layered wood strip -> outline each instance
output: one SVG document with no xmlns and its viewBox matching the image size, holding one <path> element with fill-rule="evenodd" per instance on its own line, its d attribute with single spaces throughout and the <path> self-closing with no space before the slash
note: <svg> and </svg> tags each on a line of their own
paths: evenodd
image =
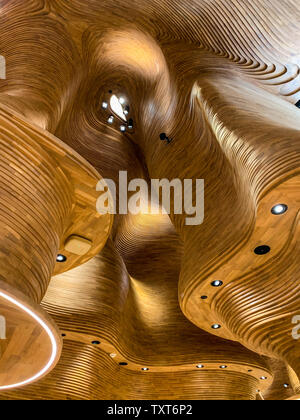
<svg viewBox="0 0 300 420">
<path fill-rule="evenodd" d="M 265 369 L 271 379 L 264 361 L 239 344 L 258 353 L 288 362 L 299 376 L 299 341 L 292 339 L 292 319 L 299 309 L 298 255 L 299 187 L 299 110 L 294 106 L 300 98 L 298 24 L 300 9 L 297 0 L 190 0 L 135 0 L 130 3 L 120 0 L 27 1 L 11 0 L 2 3 L 0 53 L 7 59 L 7 80 L 0 80 L 0 102 L 27 117 L 26 143 L 37 134 L 31 125 L 46 129 L 47 147 L 57 142 L 52 133 L 90 162 L 102 176 L 118 182 L 119 170 L 128 170 L 128 178 L 205 179 L 205 220 L 201 226 L 185 226 L 185 215 L 171 215 L 172 226 L 160 218 L 154 219 L 145 215 L 116 217 L 109 245 L 99 257 L 74 271 L 54 278 L 43 303 L 69 337 L 61 364 L 53 376 L 35 387 L 13 395 L 26 398 L 100 398 L 253 398 L 258 379 L 256 369 Z M 62 153 L 56 164 L 68 166 L 66 186 L 76 178 L 74 221 L 61 239 L 59 247 L 62 253 L 65 239 L 75 231 L 96 243 L 94 251 L 80 260 L 67 255 L 70 263 L 56 268 L 56 275 L 87 261 L 102 249 L 111 228 L 111 219 L 99 221 L 93 210 L 94 202 L 95 172 L 69 150 L 75 165 Z M 120 133 L 120 120 L 108 126 L 109 111 L 101 108 L 102 101 L 108 102 L 112 93 L 126 97 L 135 129 L 125 134 Z M 216 373 L 223 385 L 219 388 L 211 371 L 189 371 L 197 363 L 218 364 L 222 358 L 229 365 L 249 367 L 250 372 L 230 370 Z M 288 212 L 280 217 L 270 213 L 273 205 L 288 204 Z M 269 245 L 271 253 L 258 257 L 253 250 L 262 245 Z M 53 170 L 51 163 L 49 178 L 41 181 L 42 194 L 36 202 L 39 206 Z M 54 197 L 49 207 L 59 215 L 68 209 L 54 206 L 60 195 Z M 6 234 L 11 242 L 7 252 L 13 253 L 12 245 L 21 246 L 14 234 Z M 32 280 L 31 295 L 41 296 L 40 284 Z M 132 380 L 139 383 L 141 391 L 137 394 L 127 389 Z M 39 212 L 26 202 L 26 217 L 34 217 Z M 168 146 L 159 140 L 160 133 L 165 133 L 174 140 Z M 103 351 L 89 347 L 90 341 L 99 339 Z M 136 371 L 146 364 L 151 367 L 148 377 Z M 222 280 L 223 287 L 216 289 L 211 286 L 213 280 Z M 33 232 L 26 232 L 25 238 L 31 248 Z M 127 368 L 119 368 L 116 364 L 124 358 L 128 363 Z M 210 326 L 218 322 L 222 328 L 213 332 Z M 55 229 L 46 232 L 52 242 Z M 91 177 L 78 170 L 83 165 Z M 102 354 L 114 351 L 115 359 Z M 103 382 L 93 372 L 102 372 Z M 11 168 L 6 183 L 14 175 Z M 11 149 L 2 152 L 11 156 Z"/>
</svg>

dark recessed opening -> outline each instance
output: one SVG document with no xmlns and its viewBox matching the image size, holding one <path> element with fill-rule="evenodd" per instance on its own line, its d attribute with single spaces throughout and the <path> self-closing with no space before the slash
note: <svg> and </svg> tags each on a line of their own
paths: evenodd
<svg viewBox="0 0 300 420">
<path fill-rule="evenodd" d="M 254 251 L 256 255 L 264 255 L 268 254 L 271 250 L 270 246 L 264 245 L 262 246 L 257 247 Z"/>
<path fill-rule="evenodd" d="M 167 139 L 167 135 L 165 133 L 161 133 L 160 135 L 160 139 L 163 141 Z"/>
<path fill-rule="evenodd" d="M 114 92 L 111 90 L 109 90 L 109 93 L 112 94 Z"/>
<path fill-rule="evenodd" d="M 93 341 L 92 344 L 96 346 L 96 345 L 100 345 L 101 344 L 100 341 Z"/>
<path fill-rule="evenodd" d="M 66 337 L 66 334 L 61 334 L 62 337 Z"/>
<path fill-rule="evenodd" d="M 296 107 L 300 108 L 300 100 L 295 104 L 296 106 Z"/>
<path fill-rule="evenodd" d="M 207 300 L 208 298 L 208 296 L 201 296 L 202 301 L 203 300 Z"/>
<path fill-rule="evenodd" d="M 120 362 L 119 365 L 122 366 L 126 366 L 129 364 L 125 362 Z"/>
</svg>

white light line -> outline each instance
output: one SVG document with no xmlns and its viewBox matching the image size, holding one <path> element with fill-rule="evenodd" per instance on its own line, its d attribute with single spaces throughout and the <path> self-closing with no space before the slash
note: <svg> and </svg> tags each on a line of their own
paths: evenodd
<svg viewBox="0 0 300 420">
<path fill-rule="evenodd" d="M 25 306 L 13 298 L 9 296 L 2 292 L 0 292 L 0 297 L 1 297 L 15 305 L 24 311 L 30 316 L 37 321 L 46 332 L 50 339 L 52 346 L 52 353 L 50 359 L 45 367 L 41 370 L 35 375 L 29 379 L 25 381 L 11 385 L 4 386 L 0 386 L 0 390 L 10 389 L 23 386 L 28 384 L 36 380 L 42 376 L 47 372 L 54 362 L 56 358 L 57 354 L 57 346 L 55 338 L 51 330 L 42 319 L 39 318 L 35 313 Z"/>
</svg>

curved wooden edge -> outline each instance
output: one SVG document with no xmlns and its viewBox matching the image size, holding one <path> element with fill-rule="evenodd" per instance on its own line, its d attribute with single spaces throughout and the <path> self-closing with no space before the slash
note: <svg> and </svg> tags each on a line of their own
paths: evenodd
<svg viewBox="0 0 300 420">
<path fill-rule="evenodd" d="M 190 363 L 174 365 L 170 364 L 159 365 L 155 364 L 145 365 L 131 361 L 120 349 L 113 345 L 107 340 L 101 337 L 77 333 L 72 331 L 62 330 L 62 334 L 64 335 L 66 340 L 89 345 L 95 343 L 94 345 L 109 355 L 115 364 L 119 365 L 123 368 L 132 372 L 157 373 L 188 372 L 199 371 L 206 372 L 223 370 L 227 372 L 238 372 L 250 376 L 258 381 L 259 387 L 259 391 L 264 392 L 272 385 L 274 378 L 272 371 L 257 365 L 236 362 L 228 357 L 228 355 L 213 362 L 210 360 L 201 359 L 198 364 L 192 364 Z M 198 368 L 197 365 L 203 365 L 203 368 Z M 227 368 L 221 368 L 225 366 Z M 148 370 L 142 370 L 146 368 Z"/>
<path fill-rule="evenodd" d="M 191 321 L 204 330 L 217 336 L 235 341 L 239 340 L 224 324 L 224 320 L 220 318 L 217 312 L 215 302 L 217 298 L 228 286 L 234 280 L 239 281 L 251 273 L 255 272 L 259 273 L 259 270 L 271 263 L 274 258 L 278 259 L 289 240 L 294 240 L 294 236 L 296 232 L 292 228 L 299 216 L 299 202 L 298 198 L 294 196 L 295 186 L 300 185 L 300 178 L 299 173 L 294 172 L 285 176 L 283 181 L 275 185 L 264 194 L 258 206 L 256 225 L 251 236 L 245 245 L 233 256 L 214 272 L 209 275 L 204 281 L 195 283 L 192 288 L 185 293 L 181 299 L 181 306 L 183 311 Z M 253 258 L 253 251 L 256 247 L 264 244 L 269 244 L 272 248 L 272 253 L 258 258 Z M 272 207 L 281 203 L 286 203 L 288 206 L 288 212 L 280 216 L 274 216 L 271 212 Z M 223 283 L 222 287 L 212 287 L 212 282 L 220 279 Z M 274 240 L 274 233 L 276 229 L 281 239 L 278 245 Z M 222 328 L 214 330 L 210 327 L 215 324 L 219 324 Z M 201 296 L 207 296 L 207 299 L 201 301 Z M 289 225 L 290 229 L 284 227 Z M 248 255 L 246 259 L 244 255 Z"/>
<path fill-rule="evenodd" d="M 96 206 L 99 194 L 96 189 L 98 182 L 103 180 L 100 174 L 88 162 L 72 149 L 53 135 L 32 123 L 22 116 L 6 106 L 0 103 L 0 113 L 5 115 L 5 117 L 22 130 L 27 136 L 28 141 L 43 148 L 52 158 L 57 165 L 63 172 L 66 178 L 66 182 L 69 181 L 73 187 L 74 203 L 72 214 L 67 227 L 62 238 L 59 253 L 65 255 L 67 259 L 64 263 L 57 263 L 55 268 L 54 275 L 60 274 L 85 263 L 99 253 L 104 246 L 108 238 L 112 228 L 114 217 L 110 214 L 102 215 L 98 213 Z M 65 244 L 69 237 L 74 235 L 87 240 L 92 244 L 90 249 L 85 255 L 76 255 L 70 252 L 65 249 Z"/>
<path fill-rule="evenodd" d="M 32 368 L 33 374 L 24 380 L 19 381 L 17 377 L 7 385 L 0 382 L 0 391 L 12 389 L 21 387 L 37 381 L 47 375 L 56 365 L 60 358 L 62 350 L 62 338 L 58 328 L 53 320 L 41 306 L 33 302 L 19 291 L 8 285 L 4 282 L 0 280 L 0 298 L 16 309 L 20 314 L 30 318 L 39 330 L 39 337 L 44 338 L 45 334 L 48 338 L 48 342 L 43 341 L 43 344 L 47 346 L 49 350 L 50 357 L 44 358 L 44 353 L 41 349 L 41 343 L 32 341 L 30 351 L 31 356 L 28 363 L 32 363 L 30 360 L 35 360 L 37 365 L 41 362 L 41 366 L 36 373 L 33 365 Z M 19 374 L 23 375 L 25 362 L 20 355 L 19 361 L 14 361 L 14 367 L 19 364 Z M 31 331 L 26 329 L 26 321 L 23 325 L 17 325 L 22 329 L 22 333 L 28 334 L 27 340 L 29 340 Z M 10 323 L 10 319 L 7 319 L 7 330 L 11 330 Z M 9 341 L 9 347 L 12 348 L 12 343 Z M 0 362 L 2 356 L 0 353 Z"/>
</svg>

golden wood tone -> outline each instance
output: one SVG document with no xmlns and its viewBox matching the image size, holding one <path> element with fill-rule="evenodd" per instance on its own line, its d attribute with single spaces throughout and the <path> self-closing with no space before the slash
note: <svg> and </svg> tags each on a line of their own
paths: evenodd
<svg viewBox="0 0 300 420">
<path fill-rule="evenodd" d="M 0 394 L 0 399 L 265 399 L 297 399 L 300 370 L 300 341 L 293 336 L 293 318 L 300 315 L 299 251 L 300 167 L 300 110 L 295 106 L 300 100 L 300 4 L 297 0 L 108 0 L 10 0 L 1 3 L 0 54 L 7 60 L 6 80 L 0 80 L 0 282 L 44 319 L 48 313 L 64 334 L 65 345 L 58 366 L 46 377 L 27 387 Z M 96 210 L 98 173 L 118 183 L 120 171 L 128 171 L 128 181 L 138 177 L 150 184 L 150 179 L 205 179 L 205 212 L 203 225 L 191 226 L 185 224 L 186 215 L 117 215 L 112 226 L 112 217 L 99 215 Z M 32 320 L 19 310 L 1 301 L 0 314 L 6 313 L 9 344 L 0 339 L 0 381 L 21 381 L 32 363 L 35 346 L 45 342 L 42 330 L 32 328 Z M 109 103 L 112 94 L 124 97 L 134 129 L 120 132 L 121 121 L 116 115 L 109 125 Z M 28 353 L 22 351 L 25 369 L 10 369 L 9 359 L 17 355 L 15 340 L 22 325 L 27 325 L 20 339 L 34 341 Z M 32 368 L 37 372 L 49 356 L 49 347 L 44 344 L 41 357 Z M 279 203 L 287 206 L 285 214 L 275 215 L 271 211 Z M 49 321 L 44 321 L 53 329 L 59 354 L 60 344 L 57 328 Z M 64 254 L 68 261 L 55 265 L 56 253 Z M 161 132 L 174 140 L 169 144 L 160 140 Z M 222 281 L 220 287 L 212 287 L 213 281 Z M 286 364 L 293 373 L 289 379 Z"/>
</svg>

